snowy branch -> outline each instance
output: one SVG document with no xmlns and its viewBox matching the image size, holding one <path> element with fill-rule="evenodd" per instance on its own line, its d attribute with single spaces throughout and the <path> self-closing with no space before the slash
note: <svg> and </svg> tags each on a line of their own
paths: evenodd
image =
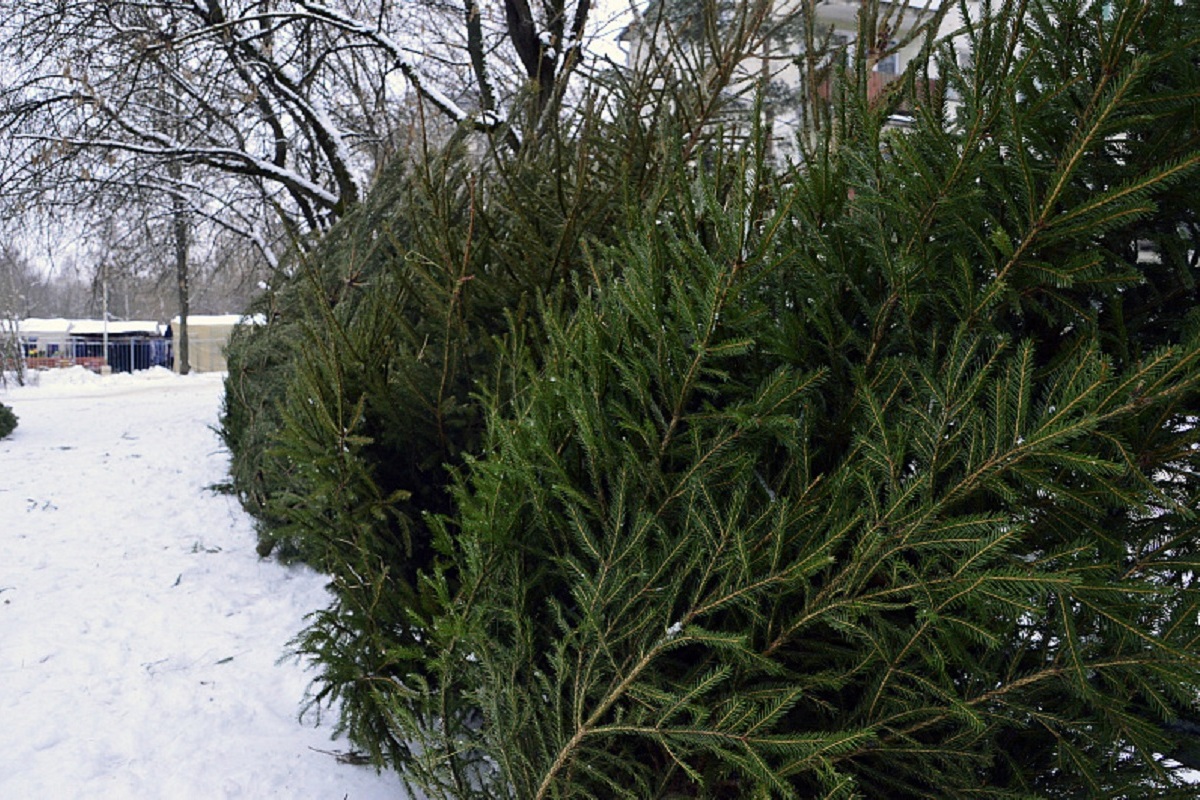
<svg viewBox="0 0 1200 800">
<path fill-rule="evenodd" d="M 303 2 L 299 4 L 316 17 L 346 32 L 360 36 L 372 42 L 387 52 L 394 64 L 418 93 L 457 124 L 472 122 L 472 116 L 456 103 L 444 92 L 425 78 L 417 67 L 405 54 L 403 49 L 391 38 L 379 30 L 366 25 L 322 3 Z"/>
</svg>

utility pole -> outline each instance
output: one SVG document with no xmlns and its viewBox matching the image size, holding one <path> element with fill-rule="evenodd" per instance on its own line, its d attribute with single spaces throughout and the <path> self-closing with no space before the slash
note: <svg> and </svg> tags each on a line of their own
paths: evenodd
<svg viewBox="0 0 1200 800">
<path fill-rule="evenodd" d="M 109 316 L 108 305 L 108 279 L 107 258 L 101 262 L 101 273 L 103 305 L 102 312 L 103 316 L 102 329 L 102 358 L 101 373 L 106 374 L 109 370 L 108 358 L 109 346 L 109 341 L 108 320 Z"/>
</svg>

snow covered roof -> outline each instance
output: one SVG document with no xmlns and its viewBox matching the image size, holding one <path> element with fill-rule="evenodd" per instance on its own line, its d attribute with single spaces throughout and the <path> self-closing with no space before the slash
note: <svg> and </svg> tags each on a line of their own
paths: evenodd
<svg viewBox="0 0 1200 800">
<path fill-rule="evenodd" d="M 110 335 L 131 334 L 137 333 L 159 335 L 161 328 L 158 322 L 143 320 L 115 321 L 110 320 L 107 324 L 107 331 Z M 70 332 L 75 335 L 98 335 L 104 333 L 105 325 L 103 321 L 97 320 L 78 320 L 73 323 Z"/>
<path fill-rule="evenodd" d="M 250 317 L 239 314 L 228 314 L 224 315 L 188 315 L 188 326 L 235 326 L 241 324 L 261 324 L 262 320 L 255 317 Z M 171 319 L 170 325 L 175 326 L 179 324 L 181 318 L 177 315 Z"/>
<path fill-rule="evenodd" d="M 62 318 L 29 318 L 18 322 L 18 331 L 24 335 L 100 335 L 104 333 L 105 323 L 101 320 L 74 320 Z M 137 334 L 157 335 L 161 333 L 161 325 L 155 320 L 138 320 L 122 321 L 110 320 L 107 325 L 107 330 L 110 335 Z"/>
<path fill-rule="evenodd" d="M 31 333 L 54 334 L 52 333 L 68 334 L 72 321 L 67 319 L 59 318 L 31 318 L 18 321 L 18 331 L 23 334 Z"/>
</svg>

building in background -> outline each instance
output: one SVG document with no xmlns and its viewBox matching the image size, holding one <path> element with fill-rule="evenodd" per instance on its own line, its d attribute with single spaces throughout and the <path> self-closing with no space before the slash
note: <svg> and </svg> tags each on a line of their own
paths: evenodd
<svg viewBox="0 0 1200 800">
<path fill-rule="evenodd" d="M 946 0 L 871 3 L 864 0 L 773 0 L 753 48 L 741 56 L 726 90 L 730 119 L 759 106 L 774 145 L 781 154 L 791 154 L 796 135 L 803 129 L 805 109 L 815 101 L 830 100 L 836 78 L 859 65 L 866 69 L 867 98 L 873 102 L 885 102 L 890 86 L 901 79 L 925 43 L 924 31 L 944 5 L 946 12 L 938 28 L 938 36 L 951 36 L 963 26 L 959 5 Z M 629 67 L 642 67 L 652 59 L 700 73 L 722 70 L 729 33 L 738 27 L 736 16 L 747 7 L 731 0 L 653 0 L 635 22 L 626 27 L 620 36 Z M 913 109 L 901 103 L 888 120 L 893 128 L 911 124 Z M 917 95 L 936 96 L 941 89 L 935 72 L 919 77 L 928 83 Z M 706 8 L 718 14 L 715 39 L 705 23 Z M 872 39 L 859 48 L 858 39 L 865 34 Z M 978 3 L 968 1 L 966 7 L 972 15 Z M 870 10 L 876 13 L 869 21 L 862 16 Z M 664 72 L 660 79 L 665 82 L 673 78 Z"/>
<path fill-rule="evenodd" d="M 252 322 L 249 317 L 235 315 L 188 315 L 188 342 L 190 371 L 199 372 L 222 372 L 227 370 L 225 351 L 234 329 L 241 324 Z M 177 316 L 172 319 L 165 332 L 166 340 L 173 342 L 181 318 Z M 172 347 L 171 367 L 176 372 L 180 371 L 177 355 L 178 348 Z"/>
<path fill-rule="evenodd" d="M 18 338 L 26 369 L 45 369 L 81 366 L 97 371 L 130 372 L 170 364 L 170 349 L 161 324 L 151 320 L 120 321 L 111 320 L 106 324 L 103 320 L 51 318 L 29 318 L 17 322 Z"/>
<path fill-rule="evenodd" d="M 54 318 L 31 318 L 17 321 L 19 345 L 26 369 L 33 370 L 82 366 L 95 371 L 129 372 L 159 367 L 180 371 L 173 339 L 180 323 L 178 315 L 165 325 L 155 321 L 109 321 L 106 326 L 102 320 Z M 188 315 L 190 370 L 198 372 L 221 372 L 226 370 L 225 348 L 235 327 L 253 320 L 236 315 Z"/>
</svg>

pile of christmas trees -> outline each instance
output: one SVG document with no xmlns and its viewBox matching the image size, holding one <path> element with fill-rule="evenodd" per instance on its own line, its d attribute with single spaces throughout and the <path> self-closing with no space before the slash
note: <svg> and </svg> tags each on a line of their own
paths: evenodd
<svg viewBox="0 0 1200 800">
<path fill-rule="evenodd" d="M 261 519 L 264 542 L 328 570 L 336 599 L 296 641 L 318 664 L 316 701 L 341 700 L 343 724 L 355 741 L 435 797 L 1190 797 L 1177 766 L 1196 763 L 1200 644 L 1196 454 L 1200 376 L 1194 183 L 1200 156 L 1200 23 L 1196 6 L 1163 0 L 989 6 L 951 41 L 933 36 L 892 97 L 868 98 L 864 56 L 830 66 L 834 105 L 812 108 L 790 167 L 772 160 L 762 126 L 708 126 L 687 103 L 648 102 L 632 81 L 615 85 L 608 114 L 581 113 L 513 156 L 449 147 L 436 158 L 395 166 L 366 201 L 261 304 L 269 323 L 239 336 L 231 350 L 225 427 L 239 493 Z M 901 103 L 916 110 L 906 130 L 887 124 Z"/>
</svg>

